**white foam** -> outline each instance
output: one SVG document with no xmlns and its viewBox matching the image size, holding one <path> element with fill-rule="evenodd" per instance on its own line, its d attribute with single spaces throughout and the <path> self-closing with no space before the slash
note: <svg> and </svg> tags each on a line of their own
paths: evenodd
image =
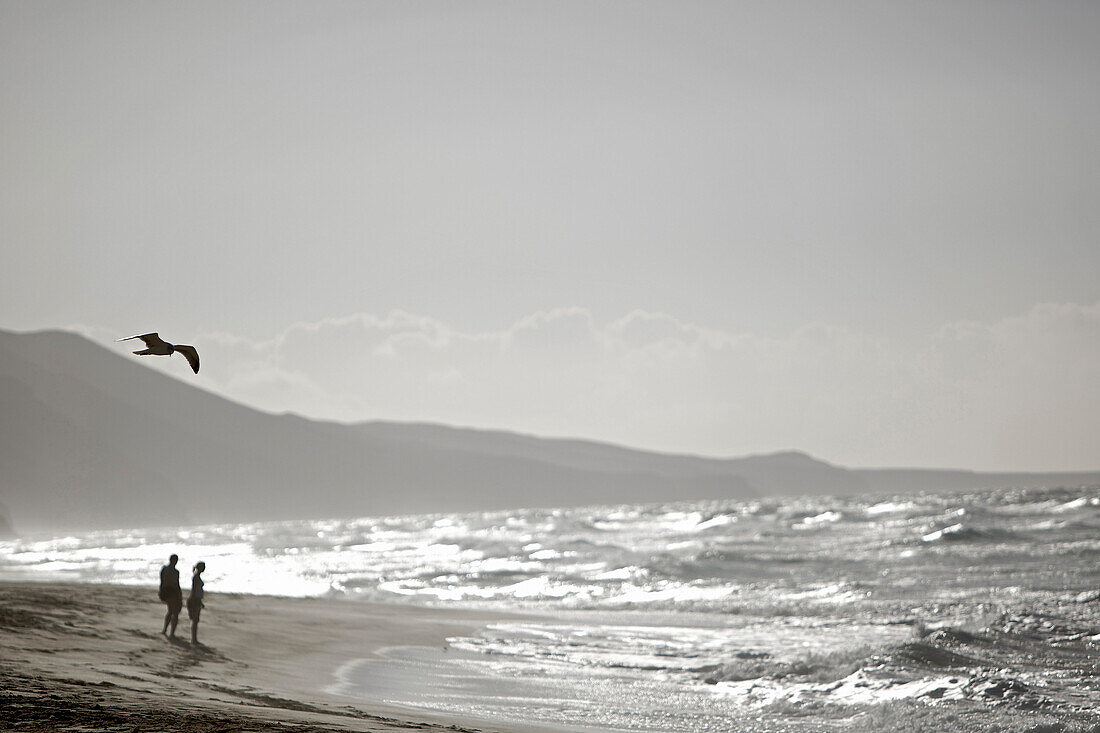
<svg viewBox="0 0 1100 733">
<path fill-rule="evenodd" d="M 907 501 L 895 502 L 897 501 L 887 501 L 878 503 L 868 507 L 863 511 L 867 515 L 872 516 L 884 514 L 890 514 L 910 511 L 918 507 L 915 503 Z"/>
<path fill-rule="evenodd" d="M 927 542 L 931 542 L 940 540 L 946 535 L 954 534 L 962 531 L 963 527 L 962 523 L 957 523 L 947 527 L 927 534 L 922 536 L 922 541 Z"/>
<path fill-rule="evenodd" d="M 971 681 L 968 675 L 947 675 L 904 681 L 873 677 L 864 670 L 858 670 L 838 682 L 826 683 L 796 683 L 764 678 L 739 681 L 720 681 L 715 686 L 715 692 L 736 701 L 743 706 L 761 707 L 783 701 L 795 704 L 826 703 L 850 705 L 868 705 L 897 700 L 923 698 L 939 700 L 964 698 L 964 687 Z"/>
<path fill-rule="evenodd" d="M 829 510 L 816 515 L 804 518 L 799 524 L 807 526 L 811 526 L 839 522 L 844 516 L 839 512 Z"/>
</svg>

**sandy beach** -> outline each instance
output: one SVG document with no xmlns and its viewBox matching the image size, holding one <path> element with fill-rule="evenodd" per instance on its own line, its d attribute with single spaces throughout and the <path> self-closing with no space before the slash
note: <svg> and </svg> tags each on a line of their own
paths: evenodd
<svg viewBox="0 0 1100 733">
<path fill-rule="evenodd" d="M 280 731 L 492 731 L 500 728 L 346 697 L 333 692 L 336 670 L 355 659 L 367 658 L 384 646 L 402 645 L 445 646 L 447 636 L 489 620 L 491 615 L 335 600 L 209 594 L 199 633 L 200 647 L 191 646 L 186 611 L 182 612 L 176 641 L 160 634 L 165 608 L 156 598 L 156 588 L 50 583 L 0 583 L 0 728 L 23 731 L 120 730 L 133 731 Z"/>
</svg>

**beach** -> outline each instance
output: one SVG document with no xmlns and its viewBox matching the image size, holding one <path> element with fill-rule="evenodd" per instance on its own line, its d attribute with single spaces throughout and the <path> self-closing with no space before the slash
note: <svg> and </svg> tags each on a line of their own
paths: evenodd
<svg viewBox="0 0 1100 733">
<path fill-rule="evenodd" d="M 804 733 L 831 730 L 1100 731 L 1100 489 L 1093 487 L 747 502 L 715 502 L 120 529 L 0 541 L 0 728 L 19 730 L 400 730 L 715 732 L 735 730 Z M 150 581 L 171 552 L 209 565 L 199 647 L 191 648 L 186 612 L 174 643 L 160 635 L 165 609 Z"/>
<path fill-rule="evenodd" d="M 160 634 L 165 608 L 157 599 L 156 588 L 94 584 L 0 582 L 0 728 L 24 731 L 123 730 L 132 731 L 294 730 L 299 731 L 484 731 L 501 730 L 425 712 L 412 715 L 379 702 L 368 705 L 330 691 L 340 666 L 370 656 L 385 645 L 445 646 L 445 637 L 488 621 L 488 614 L 325 599 L 305 599 L 210 593 L 199 629 L 200 647 L 190 645 L 187 612 L 182 613 L 175 641 Z"/>
</svg>

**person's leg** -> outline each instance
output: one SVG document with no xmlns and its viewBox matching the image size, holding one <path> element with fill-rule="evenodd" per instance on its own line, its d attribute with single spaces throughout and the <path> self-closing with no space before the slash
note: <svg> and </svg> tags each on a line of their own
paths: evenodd
<svg viewBox="0 0 1100 733">
<path fill-rule="evenodd" d="M 201 611 L 201 605 L 193 608 L 189 603 L 188 610 L 191 623 L 191 643 L 194 645 L 198 645 L 197 632 Z"/>
<path fill-rule="evenodd" d="M 171 616 L 169 637 L 174 638 L 178 622 L 178 618 L 180 610 L 180 606 L 175 606 L 170 608 L 169 612 Z"/>
<path fill-rule="evenodd" d="M 172 605 L 168 603 L 168 609 L 165 616 L 164 622 L 164 626 L 162 630 L 162 634 L 166 634 L 168 630 L 170 622 L 172 619 L 173 614 L 172 611 Z M 174 632 L 174 623 L 173 625 L 173 634 Z"/>
</svg>

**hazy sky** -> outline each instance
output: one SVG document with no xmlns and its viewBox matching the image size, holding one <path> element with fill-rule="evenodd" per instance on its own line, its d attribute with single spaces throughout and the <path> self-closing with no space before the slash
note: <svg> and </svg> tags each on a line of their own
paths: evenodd
<svg viewBox="0 0 1100 733">
<path fill-rule="evenodd" d="M 265 409 L 340 420 L 413 419 L 595 438 L 658 449 L 730 456 L 795 447 L 843 464 L 1043 469 L 1100 468 L 1100 3 L 1092 2 L 505 2 L 0 2 L 0 328 L 77 328 L 102 341 L 147 330 L 200 347 L 205 367 L 194 379 L 182 359 L 155 365 L 206 388 Z"/>
</svg>

